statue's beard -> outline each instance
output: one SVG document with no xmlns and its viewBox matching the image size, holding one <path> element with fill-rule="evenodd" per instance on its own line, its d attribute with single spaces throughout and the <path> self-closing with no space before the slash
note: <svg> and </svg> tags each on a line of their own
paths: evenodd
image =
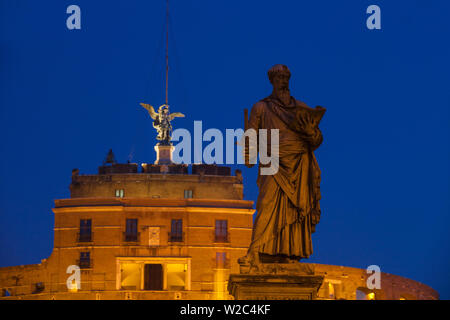
<svg viewBox="0 0 450 320">
<path fill-rule="evenodd" d="M 288 87 L 280 87 L 276 92 L 277 97 L 283 101 L 289 101 L 290 99 L 290 92 Z"/>
</svg>

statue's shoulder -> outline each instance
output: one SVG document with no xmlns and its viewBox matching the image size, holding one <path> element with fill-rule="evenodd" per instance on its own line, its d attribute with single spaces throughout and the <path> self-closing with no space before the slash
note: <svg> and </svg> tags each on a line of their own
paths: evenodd
<svg viewBox="0 0 450 320">
<path fill-rule="evenodd" d="M 265 98 L 255 103 L 252 108 L 252 111 L 259 112 L 263 112 L 269 108 L 268 102 Z"/>
</svg>

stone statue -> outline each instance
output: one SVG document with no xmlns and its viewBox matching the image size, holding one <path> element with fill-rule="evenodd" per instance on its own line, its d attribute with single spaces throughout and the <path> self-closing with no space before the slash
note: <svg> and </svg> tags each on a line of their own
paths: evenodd
<svg viewBox="0 0 450 320">
<path fill-rule="evenodd" d="M 258 175 L 257 184 L 259 188 L 259 194 L 256 206 L 257 214 L 254 224 L 251 243 L 247 255 L 239 259 L 241 266 L 249 266 L 250 270 L 260 268 L 262 263 L 283 263 L 296 262 L 303 258 L 307 258 L 313 253 L 311 237 L 320 218 L 321 213 L 319 201 L 321 197 L 320 192 L 320 170 L 313 152 L 322 142 L 322 134 L 318 125 L 326 110 L 321 107 L 311 108 L 290 95 L 289 86 L 290 72 L 286 65 L 275 65 L 268 72 L 269 79 L 273 86 L 273 91 L 271 95 L 255 104 L 251 109 L 250 118 L 245 127 L 253 130 L 266 129 L 279 129 L 279 167 L 278 172 L 272 175 Z M 245 151 L 247 167 L 254 166 L 248 162 L 249 146 L 246 145 Z M 259 169 L 263 166 L 260 162 Z"/>
<path fill-rule="evenodd" d="M 161 140 L 160 145 L 171 145 L 171 137 L 172 127 L 170 122 L 176 117 L 185 117 L 185 115 L 181 113 L 177 112 L 173 113 L 169 113 L 169 109 L 168 105 L 164 104 L 159 107 L 158 112 L 155 112 L 154 108 L 150 104 L 141 103 L 141 106 L 145 108 L 148 112 L 150 116 L 153 120 L 153 127 L 158 131 L 157 140 Z"/>
</svg>

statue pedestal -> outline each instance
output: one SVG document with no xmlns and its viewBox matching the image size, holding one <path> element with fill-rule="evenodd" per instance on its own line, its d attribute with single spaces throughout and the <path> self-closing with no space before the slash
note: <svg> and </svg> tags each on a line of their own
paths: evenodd
<svg viewBox="0 0 450 320">
<path fill-rule="evenodd" d="M 259 271 L 252 271 L 248 273 L 234 274 L 230 275 L 228 283 L 228 292 L 237 300 L 315 300 L 319 289 L 323 281 L 323 276 L 314 275 L 314 270 L 310 265 L 302 263 L 297 263 L 281 264 L 274 263 L 270 264 L 260 264 Z"/>
<path fill-rule="evenodd" d="M 171 145 L 159 145 L 159 144 L 154 147 L 157 155 L 156 159 L 155 164 L 162 165 L 166 165 L 173 164 L 172 159 L 172 154 L 175 147 Z"/>
</svg>

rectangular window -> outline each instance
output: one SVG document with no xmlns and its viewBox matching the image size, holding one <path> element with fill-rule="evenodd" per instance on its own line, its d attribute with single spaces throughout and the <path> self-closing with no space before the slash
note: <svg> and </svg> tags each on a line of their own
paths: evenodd
<svg viewBox="0 0 450 320">
<path fill-rule="evenodd" d="M 138 241 L 138 219 L 126 219 L 126 224 L 125 241 L 136 242 Z"/>
<path fill-rule="evenodd" d="M 191 190 L 184 190 L 184 198 L 188 199 L 189 198 L 193 198 L 193 191 Z"/>
<path fill-rule="evenodd" d="M 215 242 L 228 242 L 228 241 L 227 220 L 216 220 L 215 227 Z"/>
<path fill-rule="evenodd" d="M 181 242 L 183 241 L 182 224 L 182 219 L 173 219 L 172 218 L 171 223 L 170 242 Z"/>
<path fill-rule="evenodd" d="M 216 268 L 222 268 L 220 269 L 226 268 L 227 263 L 226 262 L 226 253 L 224 252 L 216 252 Z"/>
<path fill-rule="evenodd" d="M 79 242 L 88 242 L 92 241 L 92 227 L 91 229 L 92 222 L 91 224 L 91 219 L 80 219 L 79 239 Z"/>
<path fill-rule="evenodd" d="M 79 265 L 80 269 L 89 268 L 91 267 L 90 252 L 80 252 L 80 254 Z"/>
<path fill-rule="evenodd" d="M 124 189 L 116 189 L 115 192 L 115 196 L 118 197 L 123 198 L 124 196 Z"/>
</svg>

